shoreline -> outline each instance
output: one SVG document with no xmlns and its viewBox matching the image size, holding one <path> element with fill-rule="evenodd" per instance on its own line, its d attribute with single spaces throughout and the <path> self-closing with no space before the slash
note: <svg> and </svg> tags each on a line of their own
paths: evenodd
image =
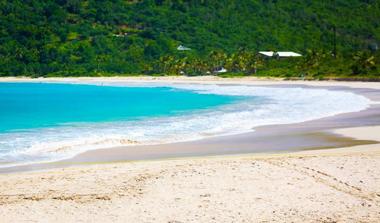
<svg viewBox="0 0 380 223">
<path fill-rule="evenodd" d="M 318 150 L 279 154 L 253 154 L 189 158 L 97 164 L 52 169 L 35 172 L 0 174 L 0 214 L 3 222 L 39 221 L 43 219 L 49 222 L 192 222 L 308 222 L 377 222 L 380 217 L 380 168 L 380 144 L 373 144 L 327 150 Z M 360 139 L 364 134 L 367 140 L 380 140 L 380 136 L 374 133 L 380 131 L 380 126 L 342 129 L 333 133 Z"/>
<path fill-rule="evenodd" d="M 151 151 L 169 152 L 192 151 L 198 154 L 206 149 L 219 151 L 221 145 L 225 146 L 224 154 L 204 154 L 200 156 L 182 156 L 130 161 L 125 160 L 125 153 L 117 154 L 116 149 L 93 151 L 78 157 L 77 163 L 32 169 L 28 167 L 29 172 L 19 170 L 14 173 L 0 173 L 0 222 L 38 222 L 42 220 L 49 222 L 168 222 L 172 223 L 193 222 L 346 222 L 378 222 L 380 214 L 380 133 L 380 104 L 375 103 L 369 109 L 360 112 L 343 114 L 302 123 L 260 127 L 253 133 L 211 138 L 207 140 L 174 144 L 167 148 L 162 147 Z M 380 84 L 364 88 L 360 82 L 359 87 L 339 86 L 329 86 L 330 89 L 355 91 L 375 101 L 380 101 Z M 104 162 L 98 159 L 91 162 L 90 157 L 100 158 L 109 154 L 122 159 L 120 161 Z M 251 152 L 254 144 L 259 148 L 283 148 L 275 152 Z M 316 149 L 327 144 L 335 143 L 337 148 Z M 299 149 L 306 146 L 312 146 L 309 150 Z M 281 86 L 290 86 L 288 82 Z M 136 147 L 135 152 L 142 151 Z M 121 147 L 119 151 L 127 151 Z"/>
<path fill-rule="evenodd" d="M 357 127 L 357 123 L 352 123 L 346 120 L 360 119 L 361 125 L 380 125 L 380 120 L 367 120 L 367 116 L 375 116 L 380 113 L 380 107 L 378 103 L 380 99 L 380 93 L 376 91 L 380 88 L 380 83 L 321 81 L 299 81 L 265 80 L 254 78 L 220 78 L 212 76 L 194 77 L 169 77 L 139 77 L 85 78 L 41 78 L 37 79 L 23 78 L 0 78 L 0 82 L 18 81 L 25 82 L 83 83 L 87 84 L 112 83 L 159 83 L 172 84 L 177 83 L 207 84 L 246 85 L 280 87 L 296 87 L 319 88 L 331 90 L 346 90 L 364 96 L 376 102 L 367 110 L 358 112 L 342 114 L 305 122 L 291 124 L 262 126 L 255 128 L 255 132 L 236 134 L 237 135 L 216 136 L 198 140 L 148 146 L 144 145 L 121 147 L 112 147 L 104 149 L 96 149 L 83 152 L 71 158 L 58 161 L 27 164 L 0 168 L 0 173 L 32 171 L 94 163 L 121 162 L 126 161 L 168 159 L 188 157 L 211 156 L 265 153 L 290 153 L 305 150 L 329 149 L 366 144 L 374 144 L 374 141 L 366 140 L 356 140 L 331 134 L 331 130 L 350 127 Z M 289 128 L 297 129 L 291 134 L 286 133 Z M 272 140 L 281 136 L 276 144 Z M 240 149 L 227 148 L 228 146 Z M 366 88 L 361 85 L 365 84 Z"/>
<path fill-rule="evenodd" d="M 132 76 L 128 77 L 118 76 L 113 77 L 58 77 L 40 78 L 18 77 L 0 77 L 0 82 L 46 82 L 79 83 L 115 83 L 119 82 L 156 83 L 172 83 L 209 84 L 226 84 L 261 85 L 265 86 L 276 85 L 291 85 L 300 86 L 305 85 L 315 87 L 335 87 L 337 86 L 355 88 L 359 88 L 380 89 L 380 82 L 348 81 L 324 80 L 319 81 L 313 80 L 310 81 L 306 80 L 285 80 L 281 78 L 251 77 L 253 76 L 229 78 L 223 78 L 215 76 L 196 76 L 192 77 L 184 76 Z"/>
</svg>

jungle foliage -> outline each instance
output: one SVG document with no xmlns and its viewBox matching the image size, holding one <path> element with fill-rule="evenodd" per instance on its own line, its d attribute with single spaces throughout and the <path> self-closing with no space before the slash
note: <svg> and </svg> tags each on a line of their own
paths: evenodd
<svg viewBox="0 0 380 223">
<path fill-rule="evenodd" d="M 374 0 L 226 0 L 96 0 L 0 0 L 0 76 L 85 76 L 140 74 L 169 74 L 204 75 L 225 67 L 231 74 L 296 77 L 301 76 L 316 78 L 327 76 L 378 77 L 380 72 L 378 45 L 380 41 L 380 1 Z M 298 59 L 263 59 L 256 54 L 259 50 L 295 51 L 305 55 Z M 193 49 L 190 51 L 177 51 L 179 44 Z"/>
</svg>

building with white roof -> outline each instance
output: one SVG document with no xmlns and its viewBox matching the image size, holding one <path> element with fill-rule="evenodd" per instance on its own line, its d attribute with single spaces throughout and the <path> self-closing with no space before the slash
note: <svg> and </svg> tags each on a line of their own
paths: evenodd
<svg viewBox="0 0 380 223">
<path fill-rule="evenodd" d="M 303 55 L 294 52 L 288 51 L 290 52 L 282 52 L 266 51 L 260 51 L 259 54 L 267 57 L 274 57 L 277 53 L 278 57 L 300 57 Z"/>
<path fill-rule="evenodd" d="M 227 72 L 227 68 L 226 70 L 223 66 L 221 69 L 214 71 L 217 73 L 226 73 Z"/>
<path fill-rule="evenodd" d="M 187 47 L 186 47 L 182 45 L 179 45 L 177 48 L 177 50 L 182 51 L 188 51 L 192 49 Z"/>
</svg>

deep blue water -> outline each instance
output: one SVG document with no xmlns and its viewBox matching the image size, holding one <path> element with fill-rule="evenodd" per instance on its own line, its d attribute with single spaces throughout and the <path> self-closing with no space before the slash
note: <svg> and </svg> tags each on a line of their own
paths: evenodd
<svg viewBox="0 0 380 223">
<path fill-rule="evenodd" d="M 201 109 L 207 109 L 231 103 L 239 99 L 239 97 L 207 94 L 200 94 L 190 91 L 180 90 L 168 87 L 123 87 L 65 84 L 39 83 L 0 83 L 0 132 L 6 132 L 24 130 L 35 128 L 51 127 L 81 122 L 105 122 L 131 120 L 135 120 L 152 117 L 169 116 L 186 113 Z"/>
</svg>

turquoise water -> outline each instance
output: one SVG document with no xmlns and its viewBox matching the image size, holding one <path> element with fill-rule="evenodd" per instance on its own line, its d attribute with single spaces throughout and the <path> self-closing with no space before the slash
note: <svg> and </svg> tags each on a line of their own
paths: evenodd
<svg viewBox="0 0 380 223">
<path fill-rule="evenodd" d="M 21 164 L 27 162 L 35 162 L 59 160 L 72 157 L 82 152 L 95 149 L 122 146 L 126 149 L 132 145 L 146 145 L 168 143 L 201 139 L 206 137 L 235 134 L 252 131 L 256 126 L 286 124 L 306 121 L 344 113 L 359 111 L 369 107 L 371 102 L 364 97 L 349 92 L 302 88 L 281 88 L 235 85 L 216 85 L 172 84 L 162 85 L 153 83 L 148 86 L 102 86 L 79 84 L 37 83 L 0 83 L 0 166 Z"/>
<path fill-rule="evenodd" d="M 236 101 L 239 97 L 208 94 L 198 94 L 191 91 L 174 89 L 169 87 L 120 87 L 87 85 L 32 83 L 0 83 L 0 132 L 4 132 L 24 130 L 47 127 L 58 126 L 67 124 L 87 122 L 104 122 L 136 120 L 152 117 L 167 116 L 175 115 L 202 109 L 206 109 L 227 104 Z"/>
</svg>

